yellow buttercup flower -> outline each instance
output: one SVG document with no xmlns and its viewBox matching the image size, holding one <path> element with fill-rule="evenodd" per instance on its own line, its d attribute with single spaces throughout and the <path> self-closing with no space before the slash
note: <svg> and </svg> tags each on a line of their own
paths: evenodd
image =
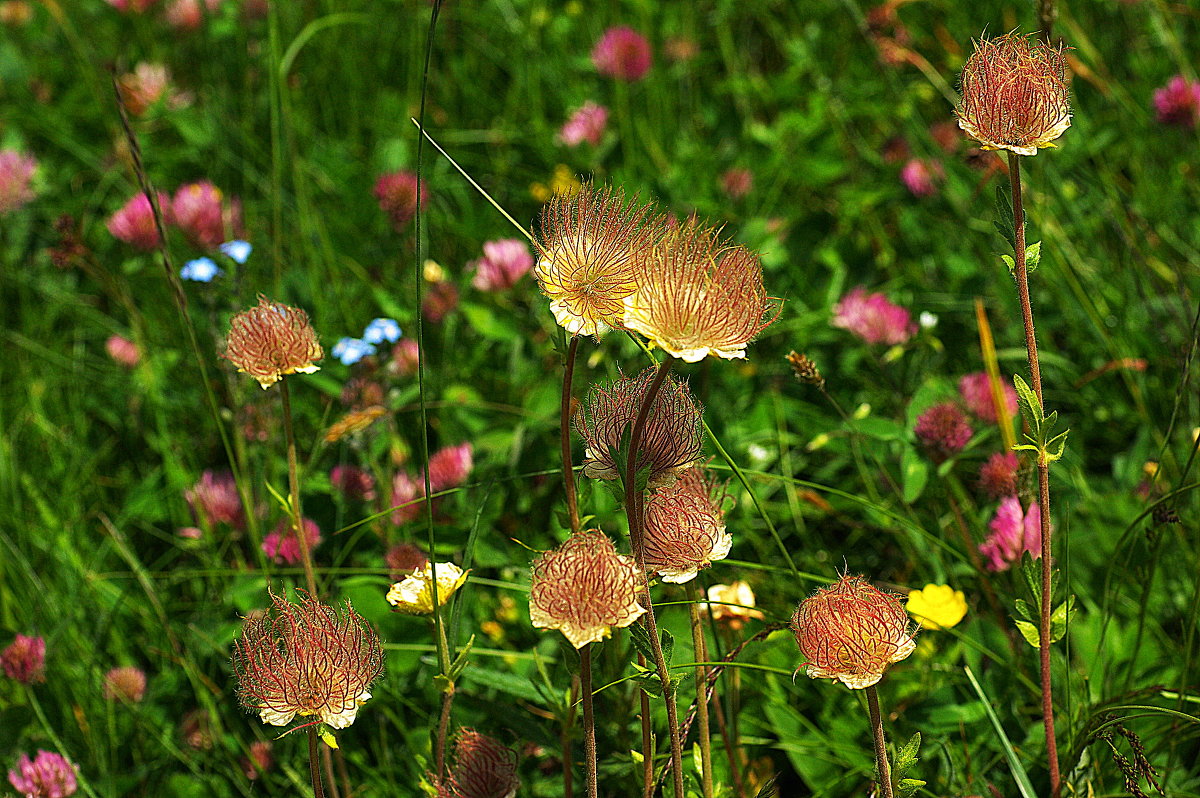
<svg viewBox="0 0 1200 798">
<path fill-rule="evenodd" d="M 438 592 L 438 605 L 444 605 L 448 600 L 467 580 L 469 571 L 464 571 L 455 564 L 447 562 L 435 564 L 427 563 L 423 569 L 415 571 L 399 582 L 393 584 L 386 597 L 387 601 L 392 604 L 395 612 L 411 615 L 428 615 L 434 612 L 432 587 L 435 567 Z"/>
<path fill-rule="evenodd" d="M 955 590 L 947 585 L 928 584 L 921 590 L 913 590 L 908 593 L 907 610 L 920 624 L 923 628 L 936 630 L 953 627 L 963 619 L 967 611 L 967 605 L 963 591 Z"/>
</svg>

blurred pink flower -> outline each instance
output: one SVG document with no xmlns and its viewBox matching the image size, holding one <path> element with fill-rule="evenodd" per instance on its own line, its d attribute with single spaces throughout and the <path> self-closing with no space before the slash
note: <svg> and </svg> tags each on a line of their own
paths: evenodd
<svg viewBox="0 0 1200 798">
<path fill-rule="evenodd" d="M 279 522 L 273 531 L 264 537 L 261 546 L 264 553 L 278 563 L 293 565 L 301 563 L 301 552 L 300 541 L 292 526 L 290 517 Z M 310 519 L 304 518 L 302 522 L 309 553 L 321 542 L 322 538 L 318 525 Z"/>
<path fill-rule="evenodd" d="M 977 372 L 965 375 L 959 381 L 958 387 L 961 397 L 968 410 L 981 420 L 991 424 L 998 421 L 996 409 L 993 402 L 989 378 L 986 372 Z M 1005 405 L 1010 418 L 1016 416 L 1018 409 L 1018 400 L 1015 390 L 1009 381 L 1001 379 L 1001 384 Z"/>
<path fill-rule="evenodd" d="M 629 82 L 636 81 L 644 77 L 651 67 L 652 59 L 650 44 L 644 36 L 628 26 L 619 26 L 608 29 L 597 43 L 592 52 L 592 61 L 599 73 Z"/>
<path fill-rule="evenodd" d="M 455 446 L 443 448 L 431 456 L 429 466 L 431 490 L 436 493 L 446 489 L 459 486 L 465 482 L 466 478 L 473 466 L 473 448 L 469 441 Z"/>
<path fill-rule="evenodd" d="M 206 15 L 211 16 L 219 10 L 222 0 L 205 0 L 203 10 L 201 0 L 175 0 L 166 10 L 166 20 L 173 27 L 183 30 L 195 30 L 199 28 Z"/>
<path fill-rule="evenodd" d="M 391 367 L 399 376 L 408 376 L 416 374 L 418 365 L 418 342 L 413 338 L 403 338 L 393 347 Z"/>
<path fill-rule="evenodd" d="M 1016 493 L 1019 462 L 1015 452 L 999 452 L 990 456 L 980 469 L 980 487 L 990 496 L 997 499 Z"/>
<path fill-rule="evenodd" d="M 106 340 L 105 347 L 107 353 L 113 361 L 124 367 L 132 369 L 137 366 L 141 356 L 140 348 L 134 342 L 119 335 L 112 335 Z"/>
<path fill-rule="evenodd" d="M 943 168 L 939 162 L 913 158 L 907 161 L 900 173 L 901 179 L 910 192 L 917 197 L 923 197 L 930 196 L 936 193 L 936 182 L 940 181 L 944 174 Z"/>
<path fill-rule="evenodd" d="M 332 486 L 347 498 L 362 501 L 372 501 L 376 496 L 375 479 L 368 471 L 352 465 L 338 465 L 331 468 L 330 479 Z"/>
<path fill-rule="evenodd" d="M 9 771 L 8 776 L 9 781 L 19 794 L 28 798 L 65 798 L 76 793 L 77 785 L 74 765 L 57 753 L 40 750 L 32 761 L 23 753 L 18 761 L 16 770 Z"/>
<path fill-rule="evenodd" d="M 986 558 L 985 567 L 991 571 L 1005 571 L 1021 559 L 1023 552 L 1029 551 L 1036 560 L 1041 557 L 1041 513 L 1037 503 L 1032 504 L 1027 513 L 1023 513 L 1020 501 L 1016 496 L 1009 496 L 1002 500 L 993 519 L 989 524 L 992 533 L 985 542 L 979 545 L 979 551 Z"/>
<path fill-rule="evenodd" d="M 484 257 L 468 265 L 476 271 L 471 283 L 477 289 L 487 291 L 501 291 L 509 289 L 532 268 L 534 262 L 531 253 L 523 241 L 516 239 L 501 239 L 483 243 Z"/>
<path fill-rule="evenodd" d="M 391 520 L 393 524 L 399 525 L 416 519 L 422 511 L 422 502 L 413 500 L 418 499 L 424 495 L 423 482 L 416 480 L 408 473 L 398 471 L 393 478 L 390 502 L 392 507 Z"/>
<path fill-rule="evenodd" d="M 726 171 L 721 175 L 720 180 L 721 187 L 726 195 L 735 200 L 743 198 L 751 192 L 753 187 L 753 174 L 749 169 L 741 168 L 734 168 Z"/>
<path fill-rule="evenodd" d="M 927 448 L 932 459 L 940 463 L 959 451 L 969 442 L 973 432 L 962 410 L 954 402 L 942 402 L 931 407 L 917 418 L 914 428 L 915 435 Z"/>
<path fill-rule="evenodd" d="M 1182 75 L 1176 75 L 1162 88 L 1154 91 L 1153 100 L 1157 118 L 1160 123 L 1193 128 L 1200 119 L 1200 82 L 1193 82 Z"/>
<path fill-rule="evenodd" d="M 573 112 L 561 129 L 559 135 L 559 139 L 565 146 L 574 147 L 585 141 L 594 146 L 598 146 L 606 129 L 609 112 L 606 107 L 587 101 L 583 106 Z"/>
<path fill-rule="evenodd" d="M 17 634 L 13 642 L 0 653 L 0 665 L 8 677 L 22 684 L 29 684 L 45 681 L 45 643 L 44 638 Z"/>
<path fill-rule="evenodd" d="M 31 186 L 32 178 L 37 168 L 37 163 L 35 159 L 14 149 L 0 150 L 0 216 L 22 207 L 35 197 Z"/>
<path fill-rule="evenodd" d="M 242 757 L 241 762 L 243 771 L 248 779 L 253 780 L 270 770 L 273 764 L 272 743 L 268 741 L 255 741 L 249 745 L 249 755 Z"/>
<path fill-rule="evenodd" d="M 129 666 L 110 669 L 104 676 L 104 686 L 103 690 L 105 698 L 110 701 L 120 700 L 131 703 L 138 703 L 143 699 L 146 688 L 146 674 L 138 668 Z"/>
<path fill-rule="evenodd" d="M 158 0 L 105 0 L 108 4 L 117 10 L 126 13 L 132 12 L 137 13 L 143 13 L 158 3 Z"/>
<path fill-rule="evenodd" d="M 228 471 L 219 471 L 205 470 L 202 475 L 200 481 L 186 491 L 185 497 L 195 514 L 212 525 L 226 523 L 238 529 L 244 528 L 245 518 L 241 502 L 233 475 Z"/>
<path fill-rule="evenodd" d="M 417 202 L 417 179 L 415 173 L 407 171 L 397 171 L 382 175 L 377 179 L 373 192 L 379 203 L 380 207 L 388 216 L 396 229 L 400 230 L 415 217 Z M 421 204 L 425 204 L 429 198 L 427 187 L 423 182 L 421 189 Z"/>
<path fill-rule="evenodd" d="M 144 194 L 138 193 L 110 217 L 106 225 L 109 232 L 116 238 L 142 250 L 149 251 L 154 249 L 160 241 L 154 220 L 150 202 Z M 170 223 L 171 206 L 170 201 L 166 194 L 160 192 L 157 199 L 159 207 L 164 217 L 163 221 L 165 225 Z"/>
<path fill-rule="evenodd" d="M 912 320 L 909 310 L 892 303 L 881 293 L 867 293 L 865 286 L 858 286 L 845 295 L 834 307 L 832 325 L 850 331 L 869 344 L 883 343 L 893 345 L 906 343 L 917 331 L 917 326 Z"/>
<path fill-rule="evenodd" d="M 434 323 L 439 323 L 451 312 L 457 307 L 459 299 L 458 289 L 454 284 L 445 280 L 430 284 L 421 306 L 426 319 Z"/>
<path fill-rule="evenodd" d="M 198 540 L 203 538 L 203 530 L 198 527 L 192 526 L 179 528 L 176 533 L 178 537 L 193 540 Z"/>
<path fill-rule="evenodd" d="M 119 80 L 122 100 L 129 113 L 140 116 L 165 96 L 168 108 L 177 108 L 185 106 L 191 102 L 191 96 L 185 93 L 170 91 L 170 73 L 164 65 L 141 62 L 136 67 L 134 72 L 125 74 Z"/>
<path fill-rule="evenodd" d="M 216 249 L 218 245 L 239 235 L 241 228 L 241 203 L 235 198 L 226 204 L 223 192 L 209 181 L 201 181 L 182 186 L 176 191 L 172 201 L 172 209 L 175 222 L 194 243 L 209 249 Z"/>
<path fill-rule="evenodd" d="M 394 546 L 386 553 L 385 558 L 391 576 L 394 581 L 400 581 L 412 573 L 424 569 L 429 561 L 424 551 L 416 545 L 409 543 L 401 543 Z"/>
</svg>

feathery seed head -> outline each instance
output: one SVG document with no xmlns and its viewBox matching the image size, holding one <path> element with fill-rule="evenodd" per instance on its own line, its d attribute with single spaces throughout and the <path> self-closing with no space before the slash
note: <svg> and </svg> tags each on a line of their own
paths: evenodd
<svg viewBox="0 0 1200 798">
<path fill-rule="evenodd" d="M 492 738 L 469 728 L 459 729 L 455 744 L 454 763 L 447 778 L 437 785 L 439 798 L 513 798 L 520 784 L 517 774 L 517 757 L 514 751 Z"/>
<path fill-rule="evenodd" d="M 320 369 L 314 364 L 325 356 L 305 311 L 269 300 L 260 293 L 258 306 L 237 314 L 233 317 L 223 357 L 235 365 L 239 372 L 247 373 L 258 381 L 264 390 L 280 380 L 285 375 L 295 373 L 312 373 Z"/>
<path fill-rule="evenodd" d="M 726 530 L 722 504 L 725 497 L 724 485 L 720 485 L 701 467 L 692 467 L 683 472 L 672 485 L 660 488 L 652 494 L 646 504 L 642 543 L 645 564 L 648 572 L 658 573 L 664 582 L 683 583 L 695 578 L 698 571 L 727 556 L 732 545 L 732 537 Z"/>
</svg>

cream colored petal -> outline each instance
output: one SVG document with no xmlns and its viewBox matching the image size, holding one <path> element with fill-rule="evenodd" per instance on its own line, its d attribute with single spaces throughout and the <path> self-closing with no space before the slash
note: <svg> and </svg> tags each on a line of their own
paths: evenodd
<svg viewBox="0 0 1200 798">
<path fill-rule="evenodd" d="M 688 582 L 695 578 L 698 573 L 698 569 L 685 570 L 679 569 L 662 569 L 657 572 L 664 583 L 681 584 Z"/>
<path fill-rule="evenodd" d="M 295 710 L 288 712 L 280 712 L 268 707 L 262 709 L 259 714 L 263 723 L 271 725 L 284 726 L 292 722 L 296 714 Z"/>
<path fill-rule="evenodd" d="M 553 300 L 550 304 L 551 311 L 557 323 L 570 333 L 574 335 L 598 335 L 609 330 L 608 326 L 597 320 L 592 320 L 581 316 L 572 309 L 569 303 L 563 300 Z"/>
<path fill-rule="evenodd" d="M 915 640 L 904 630 L 894 642 L 897 648 L 890 658 L 890 662 L 894 663 L 903 660 L 912 654 L 916 647 Z"/>
<path fill-rule="evenodd" d="M 732 535 L 722 526 L 714 544 L 713 550 L 709 557 L 709 563 L 725 559 L 728 555 L 732 546 Z"/>
</svg>

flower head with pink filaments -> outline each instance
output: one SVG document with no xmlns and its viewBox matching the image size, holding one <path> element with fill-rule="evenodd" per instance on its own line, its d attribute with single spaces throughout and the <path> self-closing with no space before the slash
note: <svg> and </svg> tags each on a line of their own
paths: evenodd
<svg viewBox="0 0 1200 798">
<path fill-rule="evenodd" d="M 828 587 L 819 589 L 800 604 L 792 618 L 791 627 L 801 651 L 807 659 L 806 672 L 811 678 L 827 678 L 841 682 L 851 689 L 862 689 L 876 685 L 890 665 L 909 656 L 915 648 L 916 630 L 910 620 L 901 595 L 880 591 L 861 577 L 846 575 Z"/>
<path fill-rule="evenodd" d="M 657 572 L 665 583 L 684 583 L 696 577 L 698 571 L 727 556 L 732 545 L 732 537 L 726 530 L 722 503 L 725 497 L 724 488 L 701 467 L 693 467 L 683 472 L 675 482 L 654 492 L 647 501 L 641 543 L 647 572 Z"/>
<path fill-rule="evenodd" d="M 455 743 L 454 762 L 448 776 L 437 785 L 437 798 L 512 798 L 521 784 L 517 775 L 517 755 L 513 750 L 490 737 L 469 728 L 459 729 Z"/>
<path fill-rule="evenodd" d="M 962 409 L 954 402 L 941 402 L 931 407 L 917 417 L 914 427 L 914 433 L 934 461 L 940 463 L 962 450 L 971 439 L 973 431 Z"/>
<path fill-rule="evenodd" d="M 149 251 L 154 249 L 161 240 L 150 203 L 145 194 L 139 192 L 109 218 L 106 224 L 108 231 L 116 238 L 142 250 Z M 160 192 L 156 198 L 165 225 L 171 221 L 171 208 L 168 196 Z"/>
<path fill-rule="evenodd" d="M 0 216 L 15 210 L 32 200 L 35 195 L 31 186 L 34 174 L 37 170 L 37 161 L 32 157 L 12 149 L 2 149 L 0 153 Z"/>
<path fill-rule="evenodd" d="M 254 377 L 265 390 L 288 374 L 316 372 L 320 368 L 314 364 L 325 356 L 305 311 L 268 300 L 265 296 L 259 295 L 259 305 L 233 317 L 223 357 L 235 365 L 239 371 Z"/>
<path fill-rule="evenodd" d="M 383 672 L 384 656 L 379 636 L 347 601 L 341 612 L 303 593 L 299 605 L 290 604 L 286 598 L 271 594 L 274 611 L 246 618 L 242 637 L 234 642 L 233 665 L 239 700 L 246 709 L 258 713 L 264 723 L 284 727 L 297 716 L 315 716 L 319 721 L 337 730 L 353 724 L 360 706 L 371 697 L 369 687 Z"/>
<path fill-rule="evenodd" d="M 710 355 L 727 359 L 744 358 L 747 344 L 772 322 L 778 313 L 779 303 L 768 298 L 763 287 L 762 270 L 758 256 L 744 247 L 730 245 L 722 240 L 718 231 L 690 222 L 672 230 L 634 260 L 634 278 L 638 289 L 626 301 L 624 326 L 645 336 L 666 352 L 687 362 L 696 362 Z"/>
<path fill-rule="evenodd" d="M 234 199 L 227 202 L 223 192 L 210 181 L 205 180 L 184 185 L 177 189 L 172 199 L 171 208 L 175 223 L 193 241 L 203 247 L 214 249 L 220 244 L 236 236 L 242 228 L 240 200 Z"/>
<path fill-rule="evenodd" d="M 1041 148 L 1057 146 L 1052 142 L 1063 134 L 1071 122 L 1065 51 L 1062 47 L 1054 47 L 1015 32 L 992 39 L 981 39 L 964 65 L 961 76 L 961 102 L 956 111 L 960 127 L 986 150 L 1004 149 L 1020 155 L 1033 156 Z"/>
<path fill-rule="evenodd" d="M 1021 559 L 1025 551 L 1037 559 L 1041 557 L 1041 507 L 1035 502 L 1024 512 L 1018 496 L 1009 496 L 1002 500 L 993 519 L 989 522 L 990 536 L 978 548 L 985 559 L 985 567 L 990 571 L 1005 571 Z"/>
<path fill-rule="evenodd" d="M 1200 82 L 1193 81 L 1182 75 L 1176 75 L 1162 88 L 1154 91 L 1153 100 L 1157 120 L 1161 123 L 1193 128 L 1200 119 Z"/>
<path fill-rule="evenodd" d="M 846 294 L 834 307 L 832 326 L 848 330 L 869 344 L 883 343 L 891 346 L 906 343 L 917 331 L 917 325 L 913 322 L 909 310 L 891 302 L 881 293 L 868 293 L 864 286 L 858 286 Z"/>
<path fill-rule="evenodd" d="M 17 634 L 13 642 L 0 653 L 0 666 L 7 677 L 26 685 L 38 682 L 45 682 L 45 653 L 46 647 L 44 638 Z"/>
<path fill-rule="evenodd" d="M 27 754 L 22 754 L 17 763 L 16 769 L 8 772 L 8 780 L 20 795 L 36 798 L 66 798 L 74 794 L 77 790 L 76 766 L 64 757 L 54 752 L 39 750 L 32 761 Z"/>
<path fill-rule="evenodd" d="M 533 272 L 557 322 L 572 334 L 596 336 L 611 327 L 621 327 L 624 318 L 626 298 L 635 293 L 634 262 L 660 238 L 661 223 L 650 207 L 627 201 L 622 193 L 613 189 L 585 186 L 574 195 L 558 194 L 546 205 L 541 217 L 541 235 L 537 243 L 538 259 Z"/>
<path fill-rule="evenodd" d="M 570 147 L 576 147 L 584 141 L 593 146 L 598 146 L 606 129 L 609 113 L 606 107 L 598 105 L 591 101 L 587 101 L 571 115 L 561 128 L 558 137 L 563 144 Z"/>
<path fill-rule="evenodd" d="M 543 553 L 533 564 L 530 598 L 530 618 L 534 627 L 560 630 L 575 648 L 607 638 L 614 627 L 623 628 L 632 624 L 647 611 L 637 602 L 637 593 L 642 584 L 634 558 L 618 553 L 612 540 L 598 530 L 590 530 L 572 536 L 557 549 Z"/>
<path fill-rule="evenodd" d="M 607 30 L 592 50 L 592 60 L 598 72 L 625 81 L 631 82 L 639 80 L 648 72 L 652 64 L 652 57 L 650 44 L 642 34 L 627 26 L 617 26 Z"/>
<path fill-rule="evenodd" d="M 608 480 L 620 478 L 626 463 L 620 447 L 629 443 L 628 439 L 645 395 L 655 378 L 656 368 L 648 367 L 635 377 L 622 376 L 607 385 L 593 385 L 574 417 L 576 430 L 586 442 L 584 472 L 589 477 Z M 668 376 L 655 396 L 646 418 L 635 466 L 636 470 L 649 469 L 647 485 L 652 488 L 669 483 L 683 470 L 695 463 L 700 456 L 702 445 L 702 411 L 685 384 Z"/>
</svg>

